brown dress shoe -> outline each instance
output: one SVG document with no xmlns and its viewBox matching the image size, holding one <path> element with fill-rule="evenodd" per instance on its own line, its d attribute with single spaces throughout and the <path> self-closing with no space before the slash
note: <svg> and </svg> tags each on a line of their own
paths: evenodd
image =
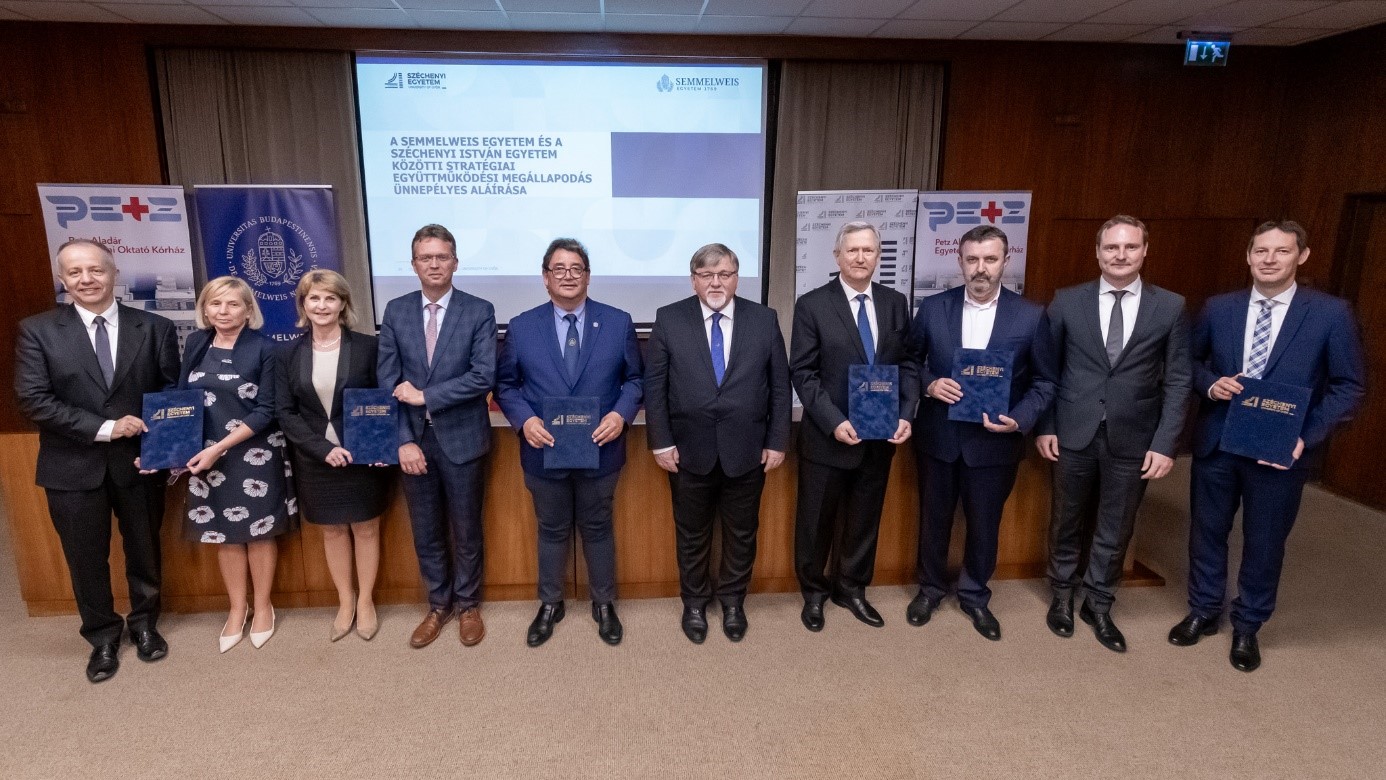
<svg viewBox="0 0 1386 780">
<path fill-rule="evenodd" d="M 485 628 L 480 613 L 479 607 L 473 607 L 462 612 L 459 619 L 459 637 L 462 645 L 470 647 L 480 643 L 485 635 Z"/>
<path fill-rule="evenodd" d="M 452 612 L 448 610 L 430 610 L 424 619 L 414 631 L 409 640 L 410 646 L 417 649 L 425 647 L 434 641 L 438 636 L 443 625 L 452 618 Z"/>
</svg>

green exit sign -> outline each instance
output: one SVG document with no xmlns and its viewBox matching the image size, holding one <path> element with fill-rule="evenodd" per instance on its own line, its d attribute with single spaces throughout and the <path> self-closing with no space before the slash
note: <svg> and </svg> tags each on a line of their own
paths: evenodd
<svg viewBox="0 0 1386 780">
<path fill-rule="evenodd" d="M 1218 67 L 1227 65 L 1231 43 L 1227 41 L 1214 41 L 1189 39 L 1186 43 L 1186 51 L 1184 59 L 1184 66 L 1203 67 Z"/>
</svg>

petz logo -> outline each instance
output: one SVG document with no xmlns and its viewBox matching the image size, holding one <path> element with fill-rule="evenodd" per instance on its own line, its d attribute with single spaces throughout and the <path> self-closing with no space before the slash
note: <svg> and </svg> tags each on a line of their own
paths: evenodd
<svg viewBox="0 0 1386 780">
<path fill-rule="evenodd" d="M 96 195 L 85 198 L 73 195 L 46 195 L 46 200 L 54 206 L 55 217 L 60 227 L 66 228 L 73 223 L 88 219 L 95 222 L 122 222 L 129 218 L 139 222 L 183 222 L 183 215 L 177 210 L 179 203 L 178 198 L 153 196 L 142 199 L 138 196 L 129 196 Z"/>
<path fill-rule="evenodd" d="M 1016 200 L 988 201 L 975 200 L 954 202 L 942 201 L 920 201 L 920 207 L 927 213 L 929 229 L 935 230 L 941 225 L 952 223 L 963 225 L 980 225 L 984 217 L 989 224 L 1009 224 L 1025 224 L 1026 218 L 1023 213 L 1025 201 Z"/>
</svg>

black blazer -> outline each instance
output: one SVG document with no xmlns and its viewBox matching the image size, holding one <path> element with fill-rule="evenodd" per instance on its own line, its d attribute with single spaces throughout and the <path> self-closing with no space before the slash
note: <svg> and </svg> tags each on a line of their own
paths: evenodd
<svg viewBox="0 0 1386 780">
<path fill-rule="evenodd" d="M 1045 313 L 1051 337 L 1044 345 L 1052 353 L 1042 362 L 1058 373 L 1057 400 L 1036 429 L 1039 434 L 1056 434 L 1062 449 L 1080 450 L 1089 446 L 1105 416 L 1108 444 L 1117 457 L 1142 458 L 1148 450 L 1173 458 L 1191 397 L 1192 371 L 1189 330 L 1182 296 L 1143 281 L 1135 324 L 1126 345 L 1114 364 L 1107 357 L 1101 329 L 1098 299 L 1099 284 L 1097 280 L 1059 290 Z"/>
<path fill-rule="evenodd" d="M 280 426 L 298 454 L 324 461 L 334 446 L 324 437 L 329 421 L 340 438 L 343 434 L 343 390 L 347 388 L 376 388 L 377 338 L 343 328 L 330 411 L 324 408 L 313 384 L 312 371 L 313 352 L 311 334 L 306 334 L 279 351 L 276 375 L 275 410 Z"/>
<path fill-rule="evenodd" d="M 178 346 L 175 325 L 161 316 L 121 305 L 118 309 L 115 372 L 111 388 L 106 389 L 92 345 L 75 307 L 67 305 L 21 320 L 17 339 L 15 385 L 21 411 L 40 429 L 40 446 L 36 468 L 36 485 L 61 490 L 93 490 L 101 485 L 108 471 L 116 485 L 129 485 L 139 477 L 133 461 L 139 456 L 139 437 L 125 437 L 105 444 L 94 440 L 104 422 L 128 415 L 141 416 L 144 393 L 162 391 L 171 387 L 178 377 Z"/>
<path fill-rule="evenodd" d="M 645 377 L 645 400 L 648 443 L 652 450 L 678 446 L 680 469 L 705 476 L 720 462 L 723 473 L 735 478 L 761 467 L 761 450 L 786 451 L 791 427 L 791 393 L 785 348 L 775 310 L 739 297 L 735 299 L 730 355 L 720 387 L 716 384 L 700 301 L 695 295 L 659 309 L 649 341 Z"/>
<path fill-rule="evenodd" d="M 790 369 L 793 384 L 805 411 L 800 430 L 800 455 L 811 462 L 843 469 L 859 467 L 869 446 L 893 446 L 881 441 L 849 446 L 835 439 L 832 432 L 847 418 L 848 366 L 867 363 L 855 320 L 841 283 L 837 278 L 801 296 L 796 304 L 791 337 Z M 913 362 L 907 359 L 906 344 L 910 327 L 909 306 L 903 294 L 873 282 L 872 295 L 878 327 L 876 365 L 899 364 L 900 419 L 913 420 L 918 398 L 918 384 Z"/>
<path fill-rule="evenodd" d="M 276 358 L 277 344 L 266 335 L 247 326 L 240 333 L 232 349 L 231 363 L 239 375 L 256 386 L 254 410 L 241 421 L 258 435 L 274 424 Z M 200 365 L 215 337 L 215 329 L 207 328 L 193 333 L 186 338 L 178 385 L 180 389 L 188 389 L 188 375 Z M 217 438 L 224 436 L 226 432 L 220 432 Z"/>
</svg>

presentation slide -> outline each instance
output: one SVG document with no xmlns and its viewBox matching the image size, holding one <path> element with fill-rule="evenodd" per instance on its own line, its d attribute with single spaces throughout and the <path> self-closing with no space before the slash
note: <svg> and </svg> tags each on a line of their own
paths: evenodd
<svg viewBox="0 0 1386 780">
<path fill-rule="evenodd" d="M 388 300 L 419 287 L 410 263 L 413 232 L 429 222 L 446 226 L 457 238 L 457 287 L 492 301 L 500 324 L 547 299 L 541 280 L 541 258 L 552 238 L 575 237 L 588 248 L 592 266 L 590 297 L 629 311 L 637 323 L 651 323 L 658 307 L 691 294 L 688 263 L 695 249 L 712 241 L 728 245 L 741 259 L 739 295 L 760 301 L 766 165 L 764 61 L 660 61 L 526 60 L 362 53 L 356 57 L 359 124 L 377 323 Z"/>
</svg>

